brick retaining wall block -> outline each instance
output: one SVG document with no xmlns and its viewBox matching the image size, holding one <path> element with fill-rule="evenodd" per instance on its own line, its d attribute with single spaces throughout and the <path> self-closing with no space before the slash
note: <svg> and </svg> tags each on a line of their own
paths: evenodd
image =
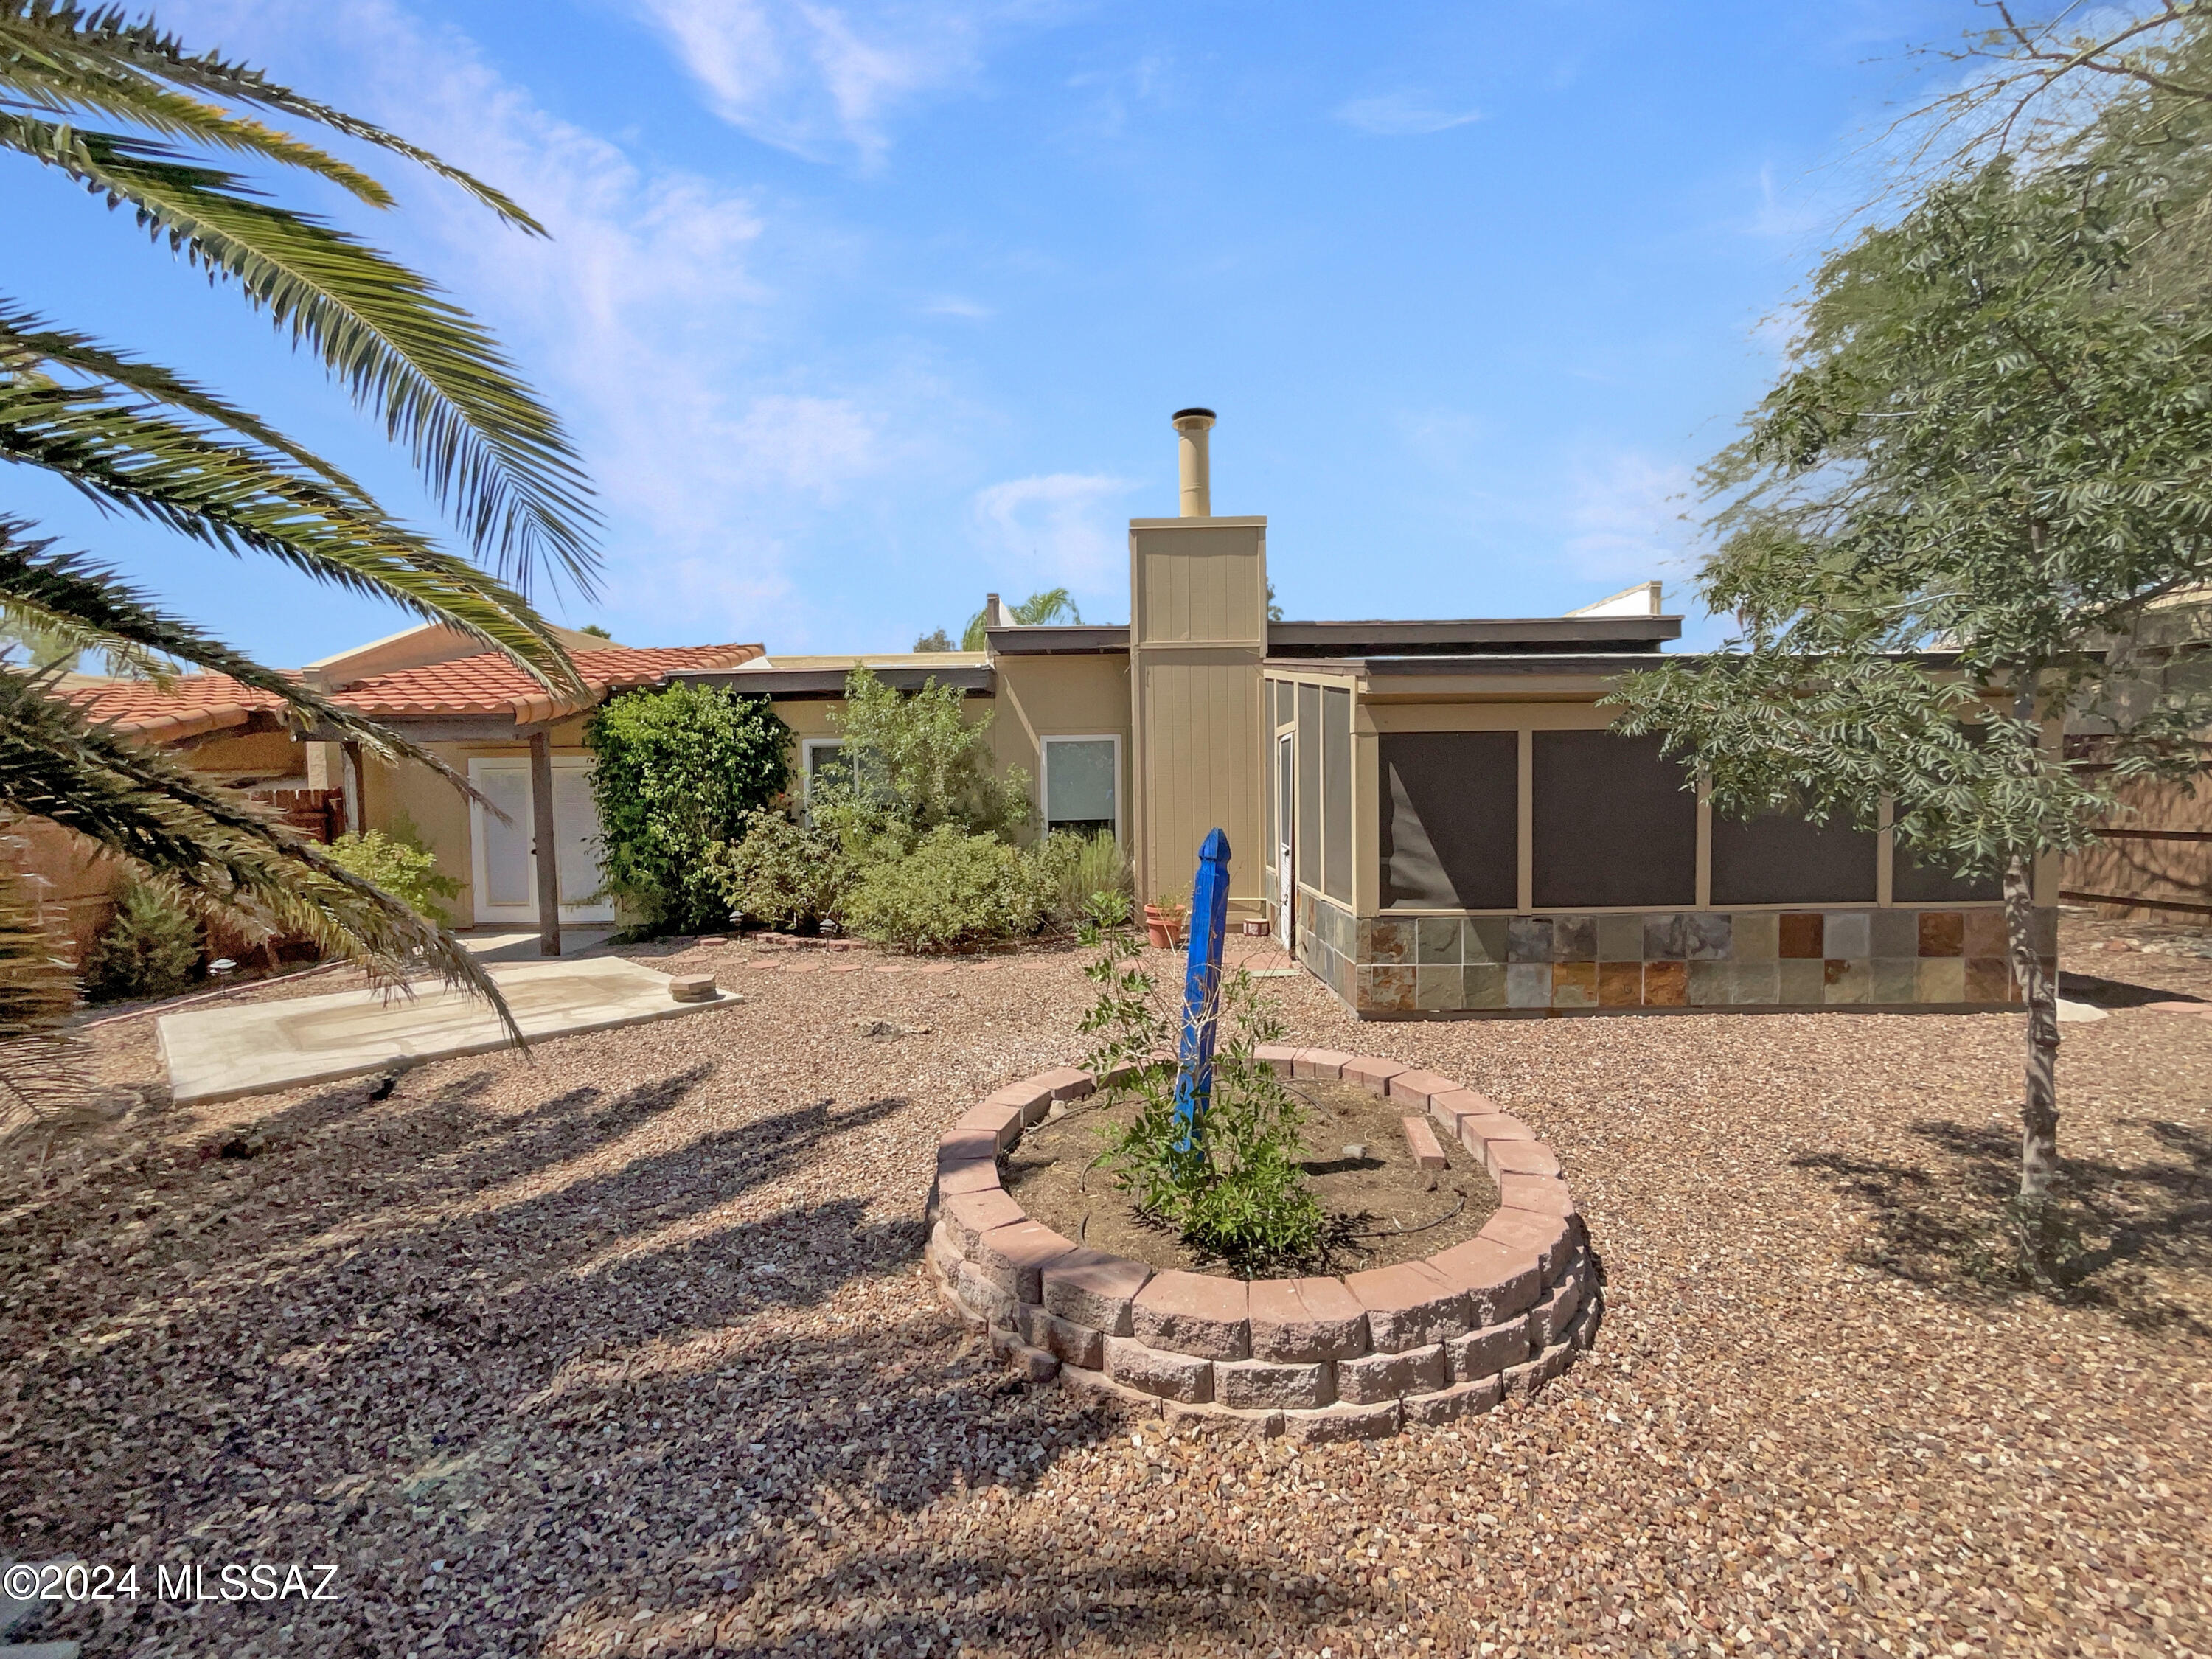
<svg viewBox="0 0 2212 1659">
<path fill-rule="evenodd" d="M 1114 1398 L 1128 1408 L 1250 1435 L 1312 1442 L 1382 1437 L 1492 1409 L 1504 1395 L 1533 1394 L 1597 1339 L 1603 1296 L 1584 1228 L 1556 1158 L 1527 1126 L 1449 1079 L 1379 1058 L 1271 1044 L 1258 1058 L 1293 1078 L 1341 1079 L 1429 1114 L 1439 1129 L 1481 1161 L 1499 1188 L 1500 1206 L 1474 1239 L 1419 1260 L 1347 1275 L 1255 1280 L 1150 1267 L 1077 1244 L 1030 1218 L 1001 1182 L 998 1159 L 1059 1100 L 1079 1098 L 1115 1082 L 1065 1066 L 1005 1086 L 969 1111 L 940 1138 L 925 1255 L 930 1274 L 971 1328 L 1024 1376 Z"/>
</svg>

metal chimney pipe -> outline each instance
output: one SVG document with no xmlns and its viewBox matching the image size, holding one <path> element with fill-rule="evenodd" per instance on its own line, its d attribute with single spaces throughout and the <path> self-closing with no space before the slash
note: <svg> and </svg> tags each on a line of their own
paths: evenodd
<svg viewBox="0 0 2212 1659">
<path fill-rule="evenodd" d="M 1209 444 L 1208 433 L 1217 418 L 1214 411 L 1200 407 L 1177 410 L 1171 420 L 1179 436 L 1180 517 L 1211 517 Z"/>
</svg>

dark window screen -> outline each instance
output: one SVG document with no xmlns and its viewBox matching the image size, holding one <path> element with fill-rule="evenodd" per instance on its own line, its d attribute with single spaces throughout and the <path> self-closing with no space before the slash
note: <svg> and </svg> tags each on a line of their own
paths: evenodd
<svg viewBox="0 0 2212 1659">
<path fill-rule="evenodd" d="M 1352 898 L 1351 695 L 1348 690 L 1328 688 L 1322 692 L 1323 891 L 1329 896 L 1349 905 Z"/>
<path fill-rule="evenodd" d="M 1291 682 L 1278 680 L 1271 683 L 1273 701 L 1273 724 L 1278 727 L 1291 725 L 1294 719 L 1294 688 Z"/>
<path fill-rule="evenodd" d="M 1938 866 L 1924 866 L 1916 861 L 1903 847 L 1894 849 L 1892 878 L 1892 902 L 1900 904 L 1937 904 L 2000 899 L 2002 896 L 2002 878 L 1995 874 L 1963 880 Z"/>
<path fill-rule="evenodd" d="M 1877 836 L 1855 830 L 1838 817 L 1823 828 L 1791 815 L 1769 815 L 1746 822 L 1717 811 L 1713 817 L 1711 889 L 1714 905 L 1873 902 L 1876 896 Z"/>
<path fill-rule="evenodd" d="M 1517 902 L 1518 735 L 1515 732 L 1383 733 L 1378 739 L 1382 884 L 1380 899 L 1382 908 L 1513 908 Z"/>
<path fill-rule="evenodd" d="M 1294 828 L 1294 859 L 1296 878 L 1301 883 L 1317 886 L 1321 867 L 1318 856 L 1322 793 L 1321 730 L 1319 687 L 1302 684 L 1296 688 L 1297 722 L 1296 741 L 1297 820 Z"/>
<path fill-rule="evenodd" d="M 1534 902 L 1539 910 L 1605 907 L 1686 907 L 1695 903 L 1696 805 L 1680 763 L 1661 757 L 1659 737 L 1628 738 L 1601 731 L 1533 732 L 1532 801 Z"/>
</svg>

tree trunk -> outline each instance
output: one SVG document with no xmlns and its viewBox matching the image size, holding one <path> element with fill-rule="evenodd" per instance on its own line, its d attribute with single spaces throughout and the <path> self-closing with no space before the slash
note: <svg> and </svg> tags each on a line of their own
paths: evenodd
<svg viewBox="0 0 2212 1659">
<path fill-rule="evenodd" d="M 2056 1064 L 2058 1044 L 2056 975 L 2046 974 L 2037 946 L 2030 862 L 2025 855 L 2014 855 L 2006 866 L 2003 888 L 2011 963 L 2027 1006 L 2027 1028 L 2020 1200 L 2032 1218 L 2041 1212 L 2057 1169 Z"/>
</svg>

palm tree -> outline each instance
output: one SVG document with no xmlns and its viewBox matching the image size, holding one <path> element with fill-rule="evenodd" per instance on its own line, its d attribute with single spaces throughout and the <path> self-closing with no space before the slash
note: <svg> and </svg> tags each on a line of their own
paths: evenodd
<svg viewBox="0 0 2212 1659">
<path fill-rule="evenodd" d="M 1033 626 L 1062 621 L 1080 624 L 1082 619 L 1068 589 L 1063 586 L 1038 591 L 1008 609 L 1014 624 Z M 961 648 L 967 651 L 985 650 L 988 607 L 971 617 L 963 630 Z"/>
<path fill-rule="evenodd" d="M 99 502 L 234 553 L 258 552 L 340 588 L 383 598 L 505 652 L 550 690 L 581 692 L 573 665 L 527 598 L 538 582 L 560 579 L 590 595 L 598 560 L 590 490 L 559 422 L 523 384 L 490 334 L 424 278 L 353 235 L 276 202 L 211 160 L 210 152 L 313 175 L 380 209 L 393 203 L 383 184 L 323 150 L 242 111 L 286 116 L 404 158 L 456 185 L 510 227 L 538 236 L 544 229 L 499 191 L 389 133 L 112 9 L 41 0 L 0 0 L 0 148 L 60 172 L 270 319 L 279 336 L 313 355 L 410 459 L 476 557 L 459 556 L 396 520 L 354 479 L 216 392 L 159 364 L 0 299 L 0 458 L 48 470 Z M 489 981 L 459 943 L 232 792 L 211 786 L 165 755 L 124 742 L 57 695 L 59 661 L 0 669 L 0 817 L 27 815 L 67 826 L 174 885 L 210 914 L 307 935 L 386 979 L 426 964 L 497 1000 Z M 0 629 L 58 652 L 99 651 L 121 671 L 160 674 L 186 663 L 282 696 L 299 726 L 453 773 L 422 750 L 228 647 L 82 555 L 58 550 L 29 520 L 0 507 Z M 0 997 L 0 1040 L 36 1024 L 15 1012 L 52 999 Z M 0 920 L 0 971 L 24 962 L 22 927 Z"/>
</svg>

